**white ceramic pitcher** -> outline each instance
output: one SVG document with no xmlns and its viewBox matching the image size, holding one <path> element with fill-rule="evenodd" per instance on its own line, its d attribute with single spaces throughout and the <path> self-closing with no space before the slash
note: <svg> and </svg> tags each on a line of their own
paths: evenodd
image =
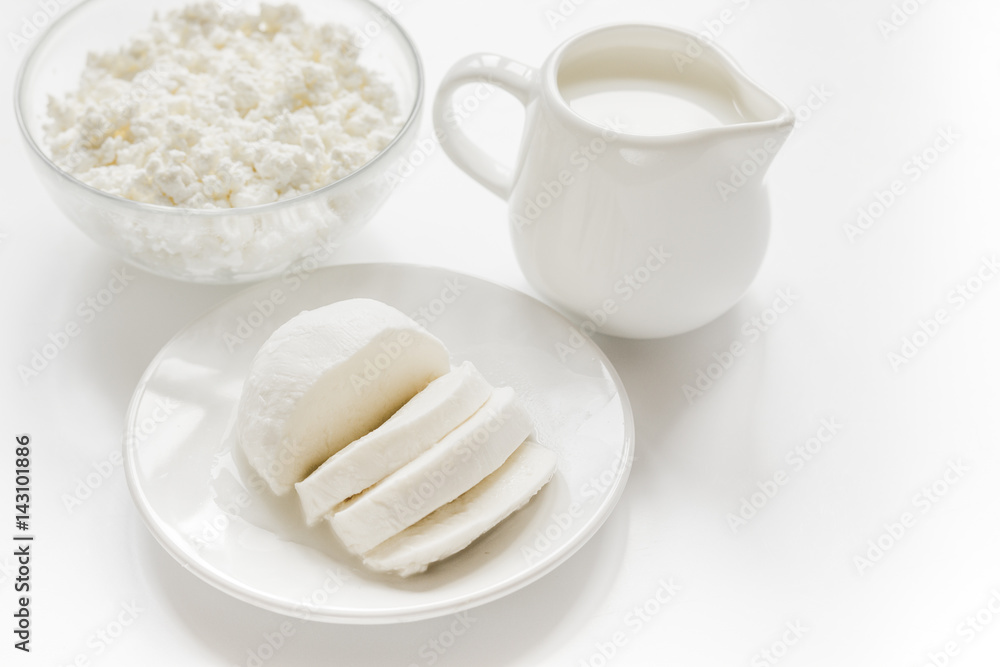
<svg viewBox="0 0 1000 667">
<path fill-rule="evenodd" d="M 770 230 L 770 207 L 762 177 L 795 123 L 791 110 L 750 80 L 724 52 L 691 32 L 655 25 L 614 25 L 579 34 L 558 47 L 538 70 L 497 55 L 479 54 L 463 58 L 446 73 L 435 99 L 434 120 L 445 151 L 458 166 L 509 203 L 510 227 L 516 256 L 528 280 L 544 296 L 577 316 L 583 330 L 636 338 L 653 338 L 679 334 L 706 324 L 733 306 L 748 289 L 764 258 Z M 452 104 L 460 86 L 484 82 L 502 87 L 525 105 L 527 112 L 519 156 L 513 169 L 499 162 L 470 141 L 455 121 Z"/>
</svg>

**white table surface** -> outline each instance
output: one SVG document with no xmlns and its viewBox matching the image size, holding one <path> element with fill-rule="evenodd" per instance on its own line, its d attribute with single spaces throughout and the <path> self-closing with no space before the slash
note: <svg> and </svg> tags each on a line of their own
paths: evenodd
<svg viewBox="0 0 1000 667">
<path fill-rule="evenodd" d="M 268 639 L 281 645 L 267 665 L 875 665 L 998 665 L 1000 655 L 1000 277 L 986 281 L 970 301 L 955 296 L 991 258 L 999 259 L 1000 93 L 1000 6 L 988 0 L 687 1 L 562 0 L 566 20 L 552 26 L 546 17 L 560 2 L 403 0 L 400 18 L 422 51 L 430 96 L 449 65 L 464 54 L 487 49 L 537 65 L 552 48 L 577 31 L 610 21 L 652 21 L 699 29 L 728 17 L 717 40 L 756 80 L 794 107 L 813 103 L 769 172 L 774 217 L 773 240 L 764 266 L 749 295 L 728 314 L 696 332 L 646 343 L 596 336 L 623 379 L 636 416 L 637 454 L 630 480 L 618 507 L 596 537 L 556 571 L 511 596 L 455 616 L 391 626 L 340 626 L 290 620 L 229 598 L 185 571 L 153 540 L 132 504 L 117 457 L 130 394 L 151 357 L 179 328 L 239 289 L 182 285 L 141 273 L 38 377 L 23 383 L 15 370 L 56 331 L 78 318 L 77 304 L 104 288 L 122 262 L 84 237 L 52 206 L 28 166 L 9 102 L 0 106 L 2 213 L 0 217 L 0 439 L 1 541 L 13 546 L 13 437 L 30 432 L 33 444 L 32 654 L 13 650 L 12 617 L 15 602 L 12 546 L 0 548 L 3 665 L 252 665 Z M 337 263 L 392 261 L 440 265 L 529 291 L 511 251 L 502 202 L 465 176 L 437 149 L 336 259 Z M 516 104 L 498 93 L 477 114 L 473 124 L 489 143 L 512 146 Z M 693 404 L 681 390 L 736 340 L 748 350 Z M 853 243 L 843 228 L 898 178 L 906 189 L 883 216 Z M 912 359 L 894 370 L 888 356 L 940 309 L 948 319 Z M 733 531 L 727 517 L 777 474 L 782 483 L 745 526 Z M 791 291 L 795 304 L 754 340 L 746 333 L 779 290 Z M 959 137 L 914 181 L 911 160 L 949 129 Z M 0 21 L 5 36 L 38 8 L 35 0 L 6 1 Z M 107 478 L 72 512 L 63 501 L 90 472 L 111 468 Z M 0 58 L 0 88 L 10 92 L 21 56 L 5 41 Z M 883 36 L 878 21 L 890 20 L 895 5 L 917 11 L 897 31 Z M 829 440 L 808 462 L 792 452 L 818 433 Z M 875 563 L 860 562 L 879 539 L 889 549 Z M 666 603 L 667 595 L 661 581 L 679 588 Z M 432 133 L 426 113 L 421 137 Z"/>
</svg>

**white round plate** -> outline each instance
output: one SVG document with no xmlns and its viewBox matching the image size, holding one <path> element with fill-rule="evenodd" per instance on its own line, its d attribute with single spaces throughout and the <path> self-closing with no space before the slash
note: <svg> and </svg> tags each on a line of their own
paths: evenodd
<svg viewBox="0 0 1000 667">
<path fill-rule="evenodd" d="M 126 474 L 131 494 L 151 532 L 170 554 L 199 577 L 236 598 L 276 612 L 307 619 L 343 623 L 386 623 L 416 620 L 457 612 L 501 597 L 527 585 L 559 565 L 595 534 L 621 496 L 631 464 L 634 448 L 632 413 L 618 376 L 601 350 L 552 309 L 521 293 L 475 278 L 438 268 L 407 265 L 365 264 L 290 273 L 242 292 L 180 332 L 155 357 L 139 383 L 130 406 L 124 450 Z M 343 548 L 325 525 L 306 528 L 294 493 L 278 498 L 265 489 L 233 442 L 231 430 L 244 377 L 258 348 L 277 327 L 299 312 L 352 297 L 376 298 L 409 314 L 445 343 L 455 364 L 470 359 L 494 386 L 511 385 L 525 402 L 534 421 L 537 441 L 558 453 L 556 476 L 528 505 L 455 556 L 431 566 L 427 572 L 407 578 L 371 573 Z"/>
</svg>

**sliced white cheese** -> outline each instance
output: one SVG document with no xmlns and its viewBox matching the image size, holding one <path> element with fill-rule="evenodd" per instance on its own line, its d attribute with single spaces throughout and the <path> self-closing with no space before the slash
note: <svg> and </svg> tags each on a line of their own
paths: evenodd
<svg viewBox="0 0 1000 667">
<path fill-rule="evenodd" d="M 489 398 L 492 387 L 469 361 L 432 382 L 404 405 L 383 424 L 336 453 L 305 479 L 295 485 L 307 523 L 313 525 L 338 504 L 381 480 L 413 460 L 474 414 Z"/>
<path fill-rule="evenodd" d="M 349 551 L 361 555 L 467 491 L 500 466 L 531 432 L 531 419 L 512 388 L 504 387 L 493 391 L 488 401 L 474 415 L 413 461 L 345 504 L 344 508 L 327 517 L 331 527 Z"/>
<path fill-rule="evenodd" d="M 369 299 L 350 299 L 299 314 L 277 329 L 260 349 L 254 359 L 238 407 L 236 437 L 252 466 L 279 496 L 287 492 L 334 453 L 380 425 L 430 382 L 450 370 L 448 351 L 441 342 L 401 312 L 381 302 Z"/>
<path fill-rule="evenodd" d="M 457 553 L 527 503 L 551 478 L 556 468 L 557 457 L 554 452 L 528 440 L 519 447 L 501 467 L 464 494 L 438 509 L 415 524 L 383 542 L 364 555 L 364 564 L 371 569 L 406 576 L 425 571 L 429 564 Z"/>
</svg>

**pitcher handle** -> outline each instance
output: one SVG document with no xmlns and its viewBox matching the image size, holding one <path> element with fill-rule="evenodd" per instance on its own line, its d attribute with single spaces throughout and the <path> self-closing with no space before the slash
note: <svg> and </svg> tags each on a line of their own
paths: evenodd
<svg viewBox="0 0 1000 667">
<path fill-rule="evenodd" d="M 484 186 L 505 200 L 509 197 L 513 182 L 513 168 L 501 163 L 470 140 L 465 132 L 460 129 L 453 116 L 453 100 L 455 93 L 460 86 L 475 83 L 494 85 L 506 91 L 527 107 L 535 93 L 538 77 L 536 69 L 499 55 L 482 53 L 467 56 L 454 64 L 445 75 L 436 94 L 433 110 L 433 121 L 440 138 L 443 150 L 456 165 Z"/>
</svg>

